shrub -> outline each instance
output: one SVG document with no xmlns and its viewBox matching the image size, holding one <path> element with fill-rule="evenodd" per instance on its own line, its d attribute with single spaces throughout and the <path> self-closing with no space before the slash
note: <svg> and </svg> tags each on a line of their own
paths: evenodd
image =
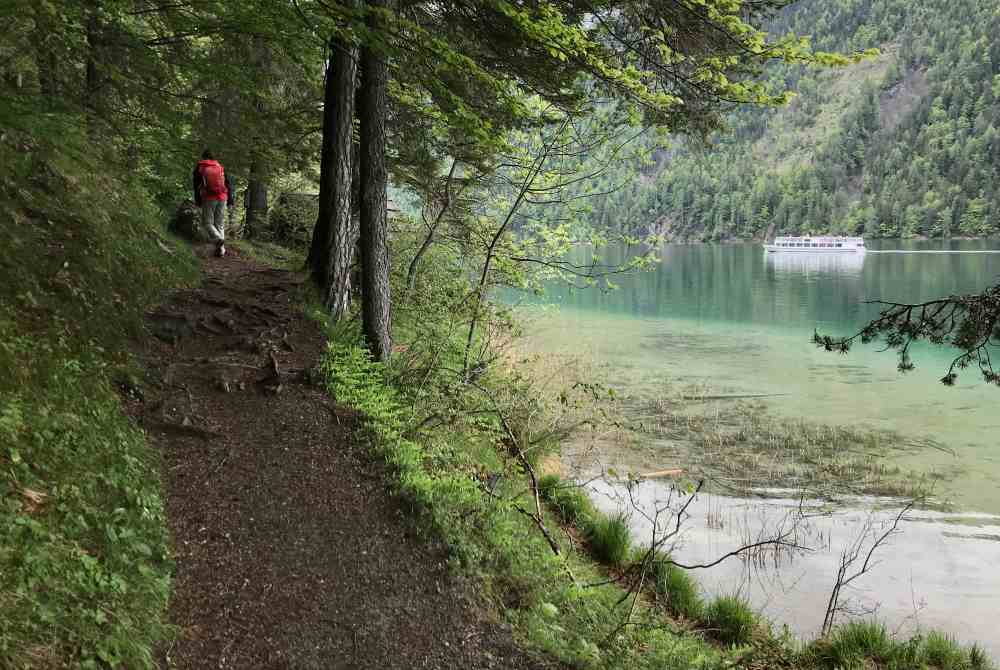
<svg viewBox="0 0 1000 670">
<path fill-rule="evenodd" d="M 720 596 L 714 600 L 706 607 L 703 620 L 713 636 L 724 643 L 732 645 L 745 645 L 751 641 L 756 623 L 756 618 L 748 603 L 737 596 Z"/>
<path fill-rule="evenodd" d="M 279 198 L 269 214 L 267 223 L 262 226 L 264 235 L 277 243 L 288 247 L 301 249 L 308 247 L 312 230 L 318 214 L 318 195 L 309 193 L 283 193 Z"/>
</svg>

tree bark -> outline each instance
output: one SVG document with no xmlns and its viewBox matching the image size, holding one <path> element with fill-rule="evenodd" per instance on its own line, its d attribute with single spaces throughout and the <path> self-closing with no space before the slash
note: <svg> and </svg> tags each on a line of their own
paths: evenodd
<svg viewBox="0 0 1000 670">
<path fill-rule="evenodd" d="M 363 326 L 366 342 L 376 360 L 385 361 L 391 356 L 391 330 L 387 209 L 386 131 L 388 66 L 385 55 L 369 44 L 361 50 L 361 87 L 359 97 L 361 206 L 360 217 L 360 236 L 362 260 L 362 296 Z M 368 7 L 377 11 L 366 18 L 370 31 L 377 33 L 381 29 L 382 17 L 379 11 L 389 6 L 388 0 L 367 0 Z"/>
<path fill-rule="evenodd" d="M 251 164 L 245 203 L 245 219 L 243 236 L 248 239 L 252 238 L 267 214 L 268 205 L 267 201 L 268 193 L 268 188 L 259 160 L 255 159 Z"/>
<path fill-rule="evenodd" d="M 352 160 L 352 135 L 354 108 L 354 94 L 357 65 L 357 47 L 341 40 L 331 39 L 331 56 L 326 75 L 319 205 L 319 214 L 313 235 L 308 262 L 315 282 L 323 292 L 324 301 L 334 319 L 339 319 L 348 311 L 350 293 L 350 269 L 353 259 L 355 235 L 352 231 L 351 200 Z"/>
<path fill-rule="evenodd" d="M 98 16 L 98 8 L 97 3 L 92 1 L 87 3 L 85 27 L 87 50 L 85 65 L 85 80 L 83 106 L 89 111 L 88 130 L 93 135 L 97 129 L 96 119 L 103 115 L 104 107 L 102 103 L 103 90 L 102 92 L 103 78 L 99 68 L 99 63 L 102 56 L 101 51 L 101 27 Z"/>
</svg>

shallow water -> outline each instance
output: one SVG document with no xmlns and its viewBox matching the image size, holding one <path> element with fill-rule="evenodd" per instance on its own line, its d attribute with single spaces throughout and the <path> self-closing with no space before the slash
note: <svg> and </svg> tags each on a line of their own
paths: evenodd
<svg viewBox="0 0 1000 670">
<path fill-rule="evenodd" d="M 809 341 L 814 329 L 833 336 L 853 333 L 879 310 L 864 300 L 918 301 L 955 293 L 978 292 L 1000 279 L 1000 253 L 909 253 L 948 251 L 997 251 L 1000 246 L 983 242 L 873 244 L 875 253 L 860 255 L 768 255 L 757 245 L 664 247 L 656 270 L 619 281 L 620 289 L 609 293 L 553 288 L 546 299 L 560 308 L 534 316 L 529 345 L 537 351 L 578 354 L 598 365 L 621 392 L 654 398 L 667 385 L 697 385 L 714 393 L 763 395 L 768 412 L 825 423 L 891 429 L 914 439 L 931 440 L 940 447 L 903 451 L 891 457 L 903 470 L 942 476 L 932 493 L 949 513 L 924 511 L 893 539 L 892 563 L 869 576 L 882 604 L 877 614 L 892 628 L 918 625 L 942 628 L 966 640 L 979 639 L 1000 657 L 1000 628 L 985 614 L 1000 610 L 1000 577 L 989 577 L 1000 555 L 1000 498 L 999 389 L 987 386 L 971 371 L 964 371 L 954 389 L 937 383 L 954 354 L 942 348 L 922 347 L 915 350 L 916 370 L 905 375 L 897 372 L 895 354 L 860 345 L 847 356 L 820 351 Z M 787 566 L 757 571 L 757 586 L 744 586 L 755 604 L 801 633 L 816 632 L 836 569 L 837 543 L 855 534 L 870 514 L 857 499 L 824 522 L 831 545 Z M 685 556 L 710 555 L 725 541 L 725 531 L 694 520 L 683 550 Z M 605 453 L 606 466 L 686 467 L 675 451 L 657 464 L 655 445 L 644 445 L 643 453 Z M 701 577 L 712 591 L 730 591 L 739 577 L 739 562 Z M 742 499 L 705 495 L 702 503 L 735 514 L 750 504 Z M 743 526 L 760 526 L 783 501 L 758 502 Z M 624 251 L 605 254 L 607 260 L 622 260 Z M 649 483 L 652 490 L 666 491 L 664 483 Z M 983 527 L 969 532 L 970 521 Z"/>
<path fill-rule="evenodd" d="M 795 540 L 808 550 L 800 552 L 767 553 L 757 562 L 730 559 L 707 571 L 695 571 L 695 575 L 709 596 L 738 593 L 752 602 L 756 610 L 805 639 L 815 636 L 821 627 L 843 550 L 858 539 L 869 523 L 871 531 L 862 544 L 866 552 L 876 537 L 890 529 L 901 503 L 884 499 L 858 499 L 851 506 L 825 512 L 821 501 L 790 498 L 744 499 L 701 493 L 690 507 L 671 553 L 675 560 L 688 564 L 707 563 L 743 545 L 763 528 L 790 528 L 797 522 Z M 1000 658 L 1000 640 L 996 618 L 1000 579 L 994 560 L 1000 553 L 1000 515 L 956 514 L 911 509 L 893 535 L 875 551 L 873 568 L 843 591 L 842 602 L 856 615 L 881 619 L 892 633 L 907 636 L 923 629 L 943 630 L 965 644 L 980 643 L 996 658 Z M 590 485 L 593 499 L 607 512 L 633 508 L 623 498 L 622 489 L 599 480 Z M 631 496 L 637 505 L 648 511 L 670 494 L 661 482 L 640 483 Z M 637 539 L 650 538 L 651 523 L 635 512 L 630 520 Z M 796 521 L 801 509 L 810 517 Z"/>
</svg>

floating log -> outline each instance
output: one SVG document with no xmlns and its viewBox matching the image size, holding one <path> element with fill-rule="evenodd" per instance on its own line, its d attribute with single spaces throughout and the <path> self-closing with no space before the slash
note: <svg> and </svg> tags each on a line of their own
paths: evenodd
<svg viewBox="0 0 1000 670">
<path fill-rule="evenodd" d="M 677 468 L 675 469 L 668 469 L 662 470 L 641 474 L 640 477 L 645 479 L 649 479 L 669 477 L 676 477 L 683 474 L 683 469 Z"/>
</svg>

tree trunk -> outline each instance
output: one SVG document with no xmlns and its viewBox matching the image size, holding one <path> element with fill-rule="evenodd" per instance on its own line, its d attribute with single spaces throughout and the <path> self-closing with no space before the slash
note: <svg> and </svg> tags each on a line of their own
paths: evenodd
<svg viewBox="0 0 1000 670">
<path fill-rule="evenodd" d="M 87 15 L 85 25 L 87 52 L 85 66 L 85 83 L 83 105 L 89 112 L 88 129 L 92 135 L 97 131 L 97 120 L 103 114 L 104 108 L 102 97 L 104 93 L 102 89 L 103 79 L 99 68 L 101 44 L 101 28 L 98 16 L 98 5 L 92 1 L 87 3 Z"/>
<path fill-rule="evenodd" d="M 385 55 L 369 44 L 361 50 L 361 87 L 359 97 L 361 206 L 360 217 L 360 234 L 362 261 L 362 287 L 363 327 L 367 345 L 377 360 L 384 361 L 390 357 L 392 345 L 391 340 L 389 266 L 387 218 L 386 120 L 388 106 L 387 97 L 388 68 Z M 370 14 L 366 20 L 371 31 L 378 34 L 382 21 L 381 14 Z M 367 5 L 377 11 L 388 7 L 388 0 L 367 0 Z"/>
<path fill-rule="evenodd" d="M 355 81 L 357 68 L 357 47 L 341 41 L 331 39 L 331 59 L 327 69 L 318 220 L 313 235 L 308 262 L 312 270 L 314 280 L 324 293 L 324 301 L 335 319 L 341 318 L 347 311 L 350 294 L 350 267 L 353 260 L 354 238 L 351 213 L 352 149 L 352 131 Z"/>
<path fill-rule="evenodd" d="M 318 216 L 313 232 L 306 264 L 318 288 L 323 288 L 327 285 L 325 276 L 330 238 L 330 214 L 332 207 L 332 196 L 333 192 L 332 173 L 334 146 L 333 138 L 336 115 L 337 92 L 333 79 L 334 62 L 336 53 L 336 42 L 331 38 L 324 83 L 324 105 L 319 183 Z"/>
<path fill-rule="evenodd" d="M 263 147 L 267 145 L 259 136 L 255 136 L 252 141 L 250 168 L 245 200 L 245 215 L 244 236 L 250 238 L 255 235 L 260 227 L 265 224 L 268 206 L 267 163 Z M 271 52 L 267 43 L 261 35 L 255 35 L 249 44 L 250 56 L 250 63 L 255 73 L 253 77 L 254 84 L 250 92 L 251 99 L 258 121 L 266 116 L 265 96 L 268 90 L 273 88 L 271 80 L 272 64 Z M 255 123 L 254 128 L 260 127 Z"/>
<path fill-rule="evenodd" d="M 245 201 L 245 219 L 243 236 L 248 239 L 252 238 L 266 216 L 268 207 L 268 189 L 259 160 L 255 159 L 251 164 Z"/>
</svg>

